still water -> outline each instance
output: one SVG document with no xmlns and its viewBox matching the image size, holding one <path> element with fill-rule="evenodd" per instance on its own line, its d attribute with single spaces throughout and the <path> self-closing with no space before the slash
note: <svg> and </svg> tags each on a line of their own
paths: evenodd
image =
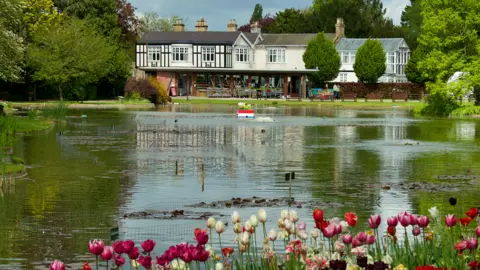
<svg viewBox="0 0 480 270">
<path fill-rule="evenodd" d="M 429 207 L 436 206 L 441 210 L 461 213 L 467 208 L 478 205 L 479 181 L 473 176 L 480 175 L 480 120 L 411 118 L 407 112 L 393 108 L 385 110 L 349 110 L 332 107 L 288 108 L 257 107 L 257 115 L 271 118 L 275 122 L 259 122 L 251 120 L 235 120 L 233 106 L 189 105 L 177 105 L 149 111 L 71 111 L 67 123 L 50 131 L 20 137 L 14 153 L 23 158 L 28 166 L 28 176 L 0 194 L 0 269 L 44 269 L 54 258 L 72 264 L 74 269 L 85 262 L 95 260 L 88 254 L 87 241 L 99 237 L 109 243 L 111 228 L 119 227 L 119 238 L 140 241 L 148 238 L 157 240 L 157 256 L 170 245 L 184 241 L 193 241 L 193 228 L 205 226 L 205 221 L 186 217 L 168 220 L 124 218 L 125 214 L 140 211 L 184 210 L 195 217 L 208 212 L 225 221 L 230 221 L 230 211 L 239 210 L 244 220 L 258 211 L 258 207 L 206 208 L 188 206 L 202 202 L 208 203 L 239 197 L 282 198 L 292 195 L 297 203 L 292 206 L 312 229 L 311 212 L 314 206 L 322 207 L 329 217 L 340 216 L 352 210 L 359 215 L 359 224 L 365 224 L 369 215 L 376 213 L 385 218 L 404 210 L 427 215 Z M 274 227 L 283 207 L 265 207 L 269 215 L 267 230 Z M 228 226 L 224 246 L 232 244 L 232 226 Z M 288 172 L 295 172 L 295 180 L 286 183 L 283 176 Z M 447 204 L 450 197 L 459 198 L 456 207 Z M 84 113 L 88 118 L 79 118 Z"/>
</svg>

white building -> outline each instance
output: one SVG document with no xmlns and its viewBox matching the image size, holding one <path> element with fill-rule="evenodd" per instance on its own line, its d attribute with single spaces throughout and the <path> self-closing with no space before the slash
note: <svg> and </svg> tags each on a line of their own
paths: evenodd
<svg viewBox="0 0 480 270">
<path fill-rule="evenodd" d="M 206 20 L 202 19 L 197 22 L 196 31 L 188 32 L 184 31 L 184 25 L 182 20 L 178 20 L 174 26 L 174 32 L 148 32 L 137 42 L 135 68 L 154 76 L 163 83 L 171 95 L 186 95 L 203 96 L 213 89 L 221 90 L 221 96 L 227 96 L 238 95 L 242 91 L 246 93 L 248 89 L 262 87 L 266 92 L 275 93 L 279 95 L 306 97 L 307 75 L 317 71 L 313 69 L 306 69 L 303 60 L 303 55 L 309 42 L 314 38 L 317 34 L 274 34 L 262 33 L 258 24 L 252 24 L 250 33 L 244 33 L 237 31 L 237 24 L 231 19 L 227 26 L 227 31 L 208 31 Z M 336 43 L 342 58 L 342 71 L 336 81 L 357 81 L 353 71 L 353 65 L 350 61 L 354 59 L 356 51 L 365 40 L 345 38 L 343 19 L 337 19 L 336 33 L 326 33 L 326 37 Z M 387 61 L 392 60 L 392 64 L 397 63 L 401 51 L 406 50 L 407 54 L 401 58 L 404 64 L 389 65 L 387 70 L 400 68 L 403 73 L 403 67 L 408 62 L 409 51 L 403 39 L 395 39 L 394 43 L 386 39 Z M 381 80 L 401 81 L 406 78 L 404 74 L 397 76 L 392 73 L 387 73 Z"/>
</svg>

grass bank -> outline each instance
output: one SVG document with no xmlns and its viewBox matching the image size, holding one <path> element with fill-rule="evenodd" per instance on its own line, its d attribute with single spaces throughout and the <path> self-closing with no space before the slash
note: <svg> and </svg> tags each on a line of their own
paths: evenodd
<svg viewBox="0 0 480 270">
<path fill-rule="evenodd" d="M 20 133 L 34 132 L 38 131 L 42 131 L 50 129 L 54 124 L 54 122 L 49 120 L 42 120 L 30 119 L 26 117 L 14 117 L 15 120 L 17 124 L 17 128 L 16 131 Z"/>
<path fill-rule="evenodd" d="M 10 174 L 16 174 L 24 171 L 25 169 L 25 165 L 21 164 L 4 164 L 5 168 L 5 172 L 7 175 Z M 1 175 L 1 171 L 0 173 Z"/>
<path fill-rule="evenodd" d="M 392 108 L 394 105 L 396 108 L 413 109 L 422 107 L 425 103 L 420 101 L 398 102 L 393 102 L 390 100 L 386 100 L 382 102 L 378 101 L 372 101 L 366 102 L 360 99 L 356 102 L 350 101 L 334 101 L 336 102 L 326 101 L 322 102 L 318 101 L 302 100 L 303 101 L 293 100 L 287 101 L 283 99 L 276 100 L 274 99 L 265 100 L 247 99 L 219 99 L 197 98 L 187 100 L 184 98 L 174 98 L 172 102 L 183 104 L 222 104 L 229 105 L 227 104 L 235 105 L 241 102 L 243 102 L 254 105 L 286 106 L 331 106 L 349 108 L 364 108 L 368 107 L 373 108 Z"/>
</svg>

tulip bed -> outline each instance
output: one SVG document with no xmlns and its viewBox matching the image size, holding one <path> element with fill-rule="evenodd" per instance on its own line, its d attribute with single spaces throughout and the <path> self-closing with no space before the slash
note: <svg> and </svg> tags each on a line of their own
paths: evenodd
<svg viewBox="0 0 480 270">
<path fill-rule="evenodd" d="M 204 229 L 196 228 L 193 233 L 194 244 L 182 243 L 169 248 L 154 260 L 152 253 L 156 244 L 155 240 L 147 240 L 141 243 L 141 251 L 132 240 L 118 241 L 107 247 L 102 240 L 93 240 L 88 243 L 89 252 L 96 256 L 95 266 L 98 270 L 100 259 L 110 268 L 145 269 L 291 269 L 352 270 L 358 269 L 379 270 L 390 269 L 401 270 L 412 269 L 419 270 L 480 269 L 480 252 L 478 252 L 478 240 L 480 233 L 478 208 L 471 208 L 464 217 L 457 219 L 455 215 L 449 214 L 441 218 L 436 207 L 431 207 L 429 217 L 403 212 L 386 220 L 387 229 L 382 233 L 379 229 L 383 219 L 378 215 L 371 215 L 367 222 L 369 227 L 367 231 L 357 229 L 358 216 L 353 212 L 345 213 L 344 220 L 335 217 L 330 219 L 324 218 L 324 212 L 318 208 L 312 212 L 316 227 L 307 232 L 306 223 L 300 220 L 295 211 L 282 210 L 276 229 L 266 230 L 267 214 L 262 208 L 242 224 L 240 215 L 236 211 L 232 215 L 233 230 L 236 236 L 233 247 L 226 247 L 222 241 L 222 235 L 225 231 L 225 224 L 210 217 Z M 65 270 L 65 265 L 56 259 L 50 266 L 50 270 Z M 86 262 L 82 270 L 93 269 Z M 403 236 L 398 238 L 397 229 L 403 232 Z M 213 244 L 219 247 L 218 252 L 214 249 Z"/>
</svg>

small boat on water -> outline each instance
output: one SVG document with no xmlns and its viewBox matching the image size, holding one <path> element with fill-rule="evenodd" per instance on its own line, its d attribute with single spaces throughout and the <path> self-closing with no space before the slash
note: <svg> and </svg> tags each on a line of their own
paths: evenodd
<svg viewBox="0 0 480 270">
<path fill-rule="evenodd" d="M 255 111 L 252 109 L 250 104 L 240 103 L 239 102 L 238 107 L 236 114 L 236 118 L 239 119 L 255 119 Z"/>
</svg>

